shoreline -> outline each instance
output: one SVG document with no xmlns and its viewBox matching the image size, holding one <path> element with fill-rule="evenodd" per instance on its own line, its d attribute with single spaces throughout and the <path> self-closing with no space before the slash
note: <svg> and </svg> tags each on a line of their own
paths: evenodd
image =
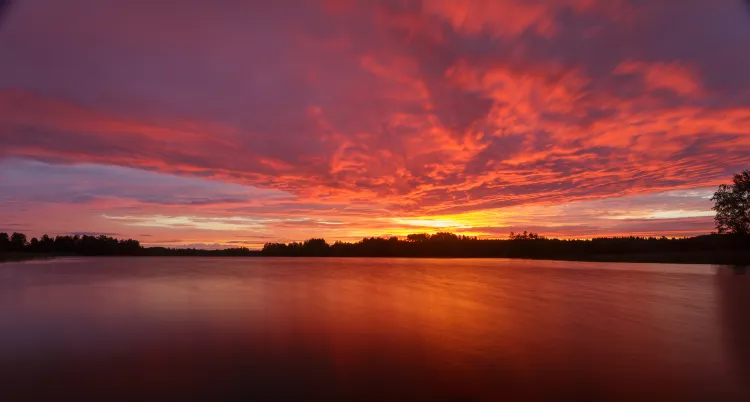
<svg viewBox="0 0 750 402">
<path fill-rule="evenodd" d="M 633 263 L 656 264 L 707 265 L 742 266 L 750 266 L 750 251 L 739 256 L 720 257 L 703 253 L 681 253 L 659 254 L 634 254 L 612 255 L 568 256 L 530 257 L 526 256 L 510 257 L 462 256 L 451 257 L 447 256 L 348 256 L 306 256 L 230 255 L 118 255 L 45 255 L 26 253 L 16 253 L 0 255 L 0 264 L 5 263 L 21 262 L 37 260 L 48 260 L 67 257 L 84 257 L 107 258 L 118 257 L 131 258 L 135 257 L 184 258 L 287 258 L 295 259 L 300 258 L 354 258 L 403 259 L 502 259 L 536 261 L 588 262 L 599 263 Z"/>
<path fill-rule="evenodd" d="M 0 264 L 2 263 L 21 262 L 35 260 L 45 260 L 54 259 L 60 257 L 56 255 L 44 255 L 29 253 L 11 253 L 7 254 L 0 254 Z"/>
</svg>

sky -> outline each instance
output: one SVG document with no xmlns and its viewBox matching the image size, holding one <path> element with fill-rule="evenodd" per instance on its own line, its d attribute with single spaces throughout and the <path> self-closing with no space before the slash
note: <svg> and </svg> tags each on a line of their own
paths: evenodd
<svg viewBox="0 0 750 402">
<path fill-rule="evenodd" d="M 0 232 L 101 234 L 138 239 L 146 245 L 210 248 L 244 246 L 254 248 L 271 241 L 297 241 L 312 237 L 354 242 L 365 236 L 403 236 L 409 233 L 447 231 L 481 237 L 506 237 L 510 231 L 531 230 L 550 237 L 575 238 L 622 235 L 692 236 L 713 231 L 710 195 L 735 172 L 750 167 L 750 8 L 739 0 L 215 0 L 16 0 L 0 18 Z"/>
</svg>

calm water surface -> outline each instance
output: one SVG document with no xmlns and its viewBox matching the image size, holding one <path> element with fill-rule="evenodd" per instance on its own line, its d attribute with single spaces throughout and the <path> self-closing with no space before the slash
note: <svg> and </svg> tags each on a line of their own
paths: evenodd
<svg viewBox="0 0 750 402">
<path fill-rule="evenodd" d="M 229 400 L 449 400 L 466 401 L 569 400 L 750 401 L 750 275 L 739 275 L 725 267 L 691 265 L 623 264 L 495 260 L 371 259 L 89 258 L 0 264 L 0 400 Z"/>
</svg>

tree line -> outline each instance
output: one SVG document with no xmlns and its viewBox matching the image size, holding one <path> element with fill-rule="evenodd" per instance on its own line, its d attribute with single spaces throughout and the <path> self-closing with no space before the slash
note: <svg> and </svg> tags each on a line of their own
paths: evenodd
<svg viewBox="0 0 750 402">
<path fill-rule="evenodd" d="M 596 238 L 588 240 L 567 240 L 546 238 L 535 233 L 511 234 L 508 239 L 484 239 L 445 232 L 433 234 L 412 234 L 403 239 L 395 237 L 385 238 L 370 237 L 354 243 L 338 241 L 329 245 L 324 239 L 316 238 L 301 242 L 265 244 L 260 254 L 266 256 L 311 257 L 323 256 L 340 257 L 424 257 L 561 259 L 603 261 L 644 261 L 725 263 L 730 264 L 750 262 L 750 238 L 746 236 L 712 234 L 688 238 L 625 237 Z"/>
<path fill-rule="evenodd" d="M 624 237 L 596 238 L 588 240 L 572 240 L 552 239 L 533 233 L 511 233 L 507 239 L 484 239 L 445 232 L 432 234 L 422 233 L 409 235 L 404 238 L 392 237 L 387 238 L 369 237 L 357 242 L 347 242 L 337 241 L 331 245 L 323 238 L 313 238 L 302 242 L 280 243 L 266 243 L 261 250 L 251 250 L 247 248 L 231 248 L 219 250 L 185 249 L 158 247 L 143 247 L 137 240 L 112 238 L 107 236 L 44 236 L 27 241 L 27 236 L 21 233 L 0 233 L 0 253 L 26 253 L 52 255 L 116 256 L 247 256 L 294 257 L 400 257 L 503 258 L 554 259 L 570 260 L 716 263 L 727 264 L 750 264 L 750 236 L 734 234 L 714 234 L 688 238 Z"/>
<path fill-rule="evenodd" d="M 16 232 L 11 235 L 0 233 L 0 252 L 21 252 L 55 254 L 100 255 L 137 255 L 142 249 L 140 242 L 130 239 L 122 240 L 102 235 L 101 236 L 77 235 L 72 236 L 68 235 L 52 237 L 45 234 L 38 239 L 34 237 L 29 241 L 25 234 Z"/>
<path fill-rule="evenodd" d="M 39 238 L 34 237 L 30 241 L 25 234 L 16 232 L 11 234 L 5 233 L 0 233 L 0 253 L 29 253 L 55 255 L 114 256 L 244 256 L 256 255 L 260 252 L 242 248 L 231 248 L 220 250 L 206 250 L 190 248 L 185 249 L 158 247 L 142 247 L 139 241 L 130 239 L 119 239 L 103 235 L 96 236 L 82 235 L 64 235 L 52 237 L 45 234 Z"/>
</svg>

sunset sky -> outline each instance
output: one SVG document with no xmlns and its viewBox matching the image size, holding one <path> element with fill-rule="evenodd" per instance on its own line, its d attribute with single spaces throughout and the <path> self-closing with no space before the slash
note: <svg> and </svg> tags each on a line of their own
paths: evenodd
<svg viewBox="0 0 750 402">
<path fill-rule="evenodd" d="M 506 237 L 510 231 L 532 230 L 551 237 L 578 238 L 617 235 L 695 235 L 713 231 L 710 197 L 716 186 L 750 165 L 750 13 L 742 0 L 130 0 L 16 0 L 0 22 L 0 231 L 39 234 L 93 233 L 135 238 L 147 245 L 214 247 L 240 246 L 257 247 L 266 242 L 302 240 L 314 236 L 332 241 L 423 232 L 447 231 L 483 237 Z"/>
</svg>

